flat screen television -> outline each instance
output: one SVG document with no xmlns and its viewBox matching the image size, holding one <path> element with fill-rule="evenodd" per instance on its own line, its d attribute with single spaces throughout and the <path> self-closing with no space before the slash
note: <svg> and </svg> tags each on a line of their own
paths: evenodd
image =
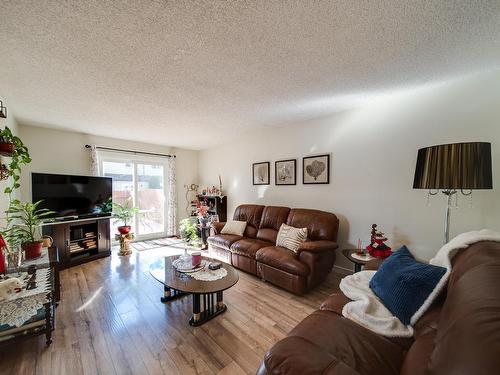
<svg viewBox="0 0 500 375">
<path fill-rule="evenodd" d="M 80 218 L 104 216 L 110 216 L 112 196 L 112 178 L 104 177 L 52 174 L 41 173 L 32 173 L 32 202 L 43 200 L 39 207 L 48 209 L 55 212 L 51 218 Z"/>
</svg>

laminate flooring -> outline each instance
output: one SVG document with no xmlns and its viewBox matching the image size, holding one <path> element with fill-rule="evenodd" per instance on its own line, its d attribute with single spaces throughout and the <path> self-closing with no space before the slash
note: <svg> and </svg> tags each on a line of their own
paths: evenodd
<svg viewBox="0 0 500 375">
<path fill-rule="evenodd" d="M 331 273 L 323 284 L 304 296 L 296 296 L 241 271 L 239 281 L 235 286 L 224 292 L 224 300 L 228 308 L 227 312 L 199 327 L 192 327 L 187 323 L 190 317 L 192 300 L 190 295 L 163 305 L 160 301 L 163 289 L 161 284 L 149 275 L 149 266 L 156 258 L 180 252 L 167 247 L 139 252 L 135 251 L 131 256 L 119 257 L 114 249 L 112 256 L 61 271 L 61 301 L 56 312 L 56 325 L 51 346 L 46 347 L 44 335 L 15 344 L 0 346 L 0 374 L 172 374 L 255 374 L 266 350 L 283 337 L 298 323 L 317 308 L 328 295 L 338 290 L 340 275 Z"/>
</svg>

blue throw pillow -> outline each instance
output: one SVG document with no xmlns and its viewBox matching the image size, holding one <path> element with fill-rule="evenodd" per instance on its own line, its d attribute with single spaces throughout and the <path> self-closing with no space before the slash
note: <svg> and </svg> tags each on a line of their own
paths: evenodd
<svg viewBox="0 0 500 375">
<path fill-rule="evenodd" d="M 423 304 L 445 273 L 446 269 L 442 267 L 421 263 L 415 260 L 415 259 L 406 246 L 402 247 L 385 260 L 370 281 L 370 287 L 373 291 L 380 299 L 389 311 L 401 320 L 405 325 L 409 325 L 412 317 Z"/>
</svg>

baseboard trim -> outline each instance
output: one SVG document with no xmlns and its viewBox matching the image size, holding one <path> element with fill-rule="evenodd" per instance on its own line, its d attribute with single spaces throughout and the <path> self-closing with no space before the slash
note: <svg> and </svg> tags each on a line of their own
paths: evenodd
<svg viewBox="0 0 500 375">
<path fill-rule="evenodd" d="M 334 266 L 333 268 L 334 272 L 344 275 L 342 276 L 352 275 L 354 271 L 351 269 L 346 268 L 335 265 Z"/>
</svg>

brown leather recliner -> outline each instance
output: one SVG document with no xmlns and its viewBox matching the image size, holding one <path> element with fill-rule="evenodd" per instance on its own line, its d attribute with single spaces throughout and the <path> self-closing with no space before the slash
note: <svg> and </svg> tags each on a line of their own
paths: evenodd
<svg viewBox="0 0 500 375">
<path fill-rule="evenodd" d="M 332 268 L 335 261 L 335 251 L 338 247 L 336 242 L 339 222 L 334 214 L 322 211 L 309 209 L 292 209 L 285 207 L 254 205 L 241 205 L 236 208 L 233 219 L 248 222 L 243 236 L 219 234 L 225 223 L 214 223 L 215 235 L 208 238 L 210 256 L 232 264 L 237 268 L 258 276 L 272 283 L 297 294 L 303 294 L 324 280 Z M 278 232 L 282 223 L 297 227 L 308 227 L 308 239 L 301 246 L 297 254 L 290 250 L 275 245 Z"/>
<path fill-rule="evenodd" d="M 473 245 L 457 254 L 453 260 L 453 267 L 448 283 L 447 289 L 415 325 L 413 338 L 389 338 L 378 335 L 342 316 L 342 307 L 350 300 L 341 293 L 331 295 L 320 308 L 302 321 L 283 339 L 274 345 L 267 353 L 258 371 L 258 375 L 273 374 L 288 374 L 383 375 L 399 374 L 404 375 L 484 375 L 500 373 L 500 243 L 484 241 Z"/>
</svg>

